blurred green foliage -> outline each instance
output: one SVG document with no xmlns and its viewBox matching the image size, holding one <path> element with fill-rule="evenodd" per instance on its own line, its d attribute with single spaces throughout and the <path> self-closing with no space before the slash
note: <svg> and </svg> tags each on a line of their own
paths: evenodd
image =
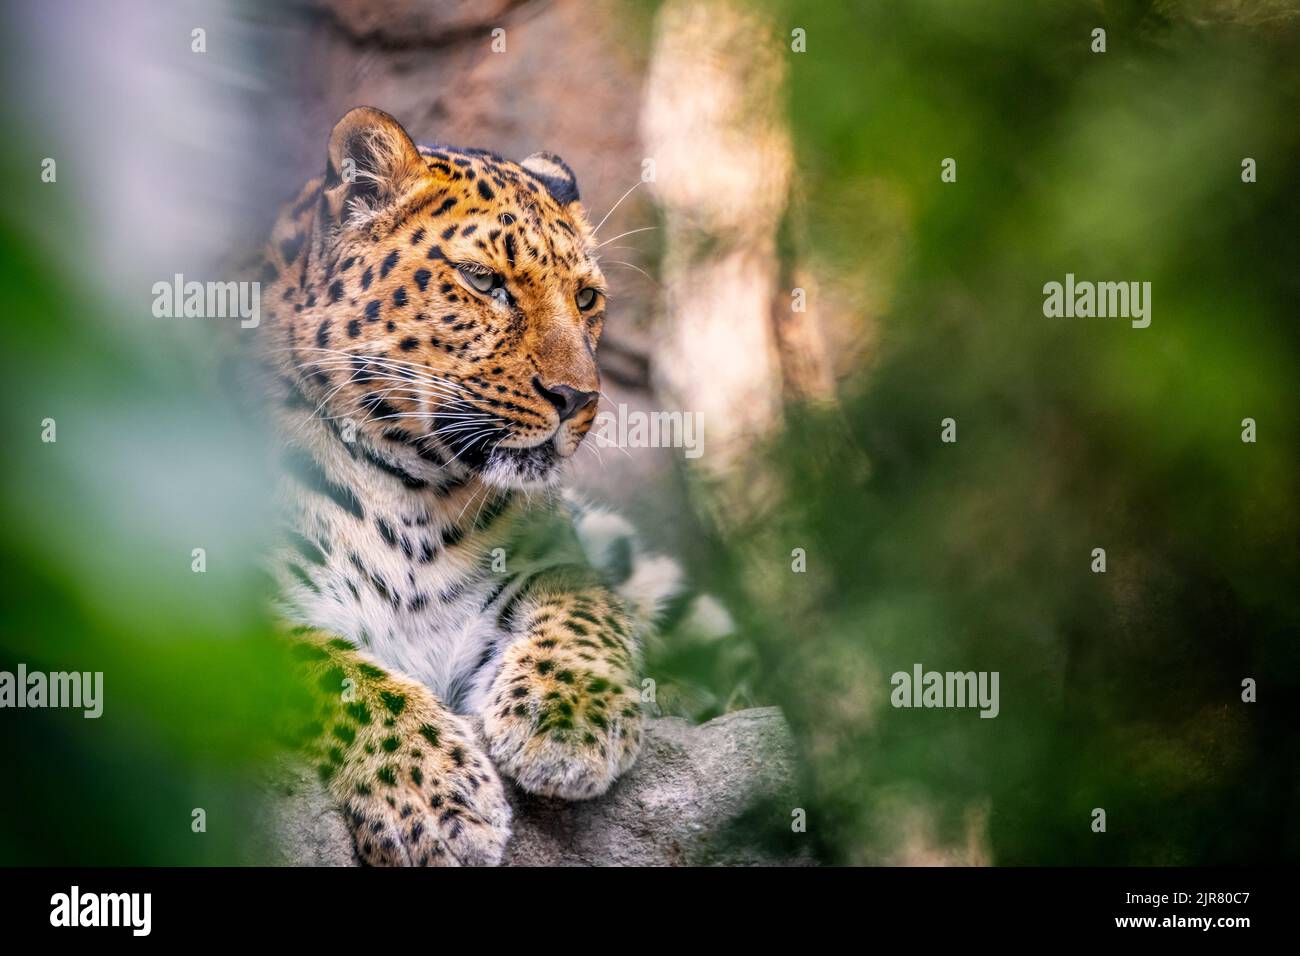
<svg viewBox="0 0 1300 956">
<path fill-rule="evenodd" d="M 727 597 L 761 659 L 756 698 L 781 705 L 795 727 L 807 764 L 797 797 L 809 812 L 808 835 L 828 862 L 919 860 L 966 848 L 987 814 L 987 858 L 1002 864 L 1194 864 L 1296 859 L 1300 852 L 1294 809 L 1300 792 L 1294 714 L 1300 676 L 1296 404 L 1300 150 L 1300 22 L 1292 15 L 1254 26 L 1223 15 L 1241 4 L 914 2 L 773 5 L 781 34 L 806 29 L 807 53 L 790 55 L 790 104 L 810 261 L 840 292 L 881 307 L 859 319 L 873 333 L 870 359 L 848 376 L 839 413 L 792 409 L 785 433 L 763 452 L 783 485 L 778 505 L 695 561 L 696 577 Z M 973 711 L 893 709 L 888 678 L 919 661 L 928 669 L 1001 672 L 1001 716 L 983 721 Z M 1043 317 L 1043 284 L 1081 279 L 1152 282 L 1152 326 L 1134 330 L 1125 319 Z M 791 548 L 807 549 L 808 572 L 790 573 Z M 1259 681 L 1258 704 L 1240 700 L 1245 677 Z M 1256 159 L 1260 181 L 1242 183 L 1242 158 Z M 1090 52 L 1093 28 L 1107 29 L 1108 52 Z M 940 162 L 957 159 L 957 182 L 940 182 Z M 1091 550 L 1106 549 L 1107 573 L 1091 573 Z M 958 442 L 939 441 L 944 418 L 956 419 Z M 1096 807 L 1108 812 L 1104 836 L 1089 829 Z M 1240 440 L 1245 417 L 1258 422 L 1258 442 Z"/>
<path fill-rule="evenodd" d="M 0 865 L 235 863 L 259 847 L 249 772 L 274 748 L 268 732 L 286 684 L 284 667 L 267 639 L 266 590 L 258 563 L 266 514 L 259 439 L 218 384 L 212 331 L 195 322 L 182 329 L 120 306 L 92 283 L 94 252 L 80 246 L 81 215 L 59 188 L 41 181 L 39 165 L 21 164 L 16 152 L 0 155 L 0 177 L 10 185 L 0 220 L 0 311 L 6 452 L 0 527 L 4 613 L 0 621 L 0 670 L 104 672 L 103 716 L 87 720 L 80 710 L 3 710 Z M 3 127 L 12 143 L 36 139 L 7 116 Z M 194 548 L 206 550 L 207 572 L 192 571 Z M 206 833 L 193 830 L 196 808 L 206 815 Z"/>
</svg>

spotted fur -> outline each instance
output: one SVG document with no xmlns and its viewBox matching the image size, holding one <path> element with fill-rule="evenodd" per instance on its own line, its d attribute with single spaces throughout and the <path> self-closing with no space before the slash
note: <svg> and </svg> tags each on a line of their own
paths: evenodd
<svg viewBox="0 0 1300 956">
<path fill-rule="evenodd" d="M 279 496 L 287 527 L 277 561 L 285 617 L 306 628 L 295 637 L 316 708 L 306 746 L 353 826 L 359 856 L 374 864 L 497 863 L 510 829 L 498 769 L 533 793 L 572 799 L 600 795 L 634 762 L 641 737 L 638 617 L 606 575 L 588 561 L 556 482 L 593 422 L 599 380 L 594 356 L 608 300 L 573 173 L 551 153 L 511 162 L 481 150 L 415 146 L 396 120 L 376 110 L 358 109 L 341 119 L 330 139 L 325 176 L 308 184 L 280 215 L 266 254 L 259 349 L 287 467 Z M 481 742 L 458 714 L 482 716 Z"/>
</svg>

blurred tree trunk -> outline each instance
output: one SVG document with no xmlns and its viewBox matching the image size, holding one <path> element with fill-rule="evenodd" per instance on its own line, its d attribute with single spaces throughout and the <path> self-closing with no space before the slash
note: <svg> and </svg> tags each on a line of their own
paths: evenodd
<svg viewBox="0 0 1300 956">
<path fill-rule="evenodd" d="M 831 375 L 810 303 L 815 301 L 811 277 L 799 263 L 781 257 L 778 240 L 789 216 L 793 157 L 784 104 L 785 54 L 774 25 L 762 12 L 732 0 L 670 0 L 661 7 L 641 120 L 654 192 L 665 218 L 663 280 L 665 301 L 654 353 L 654 383 L 668 406 L 703 414 L 707 451 L 696 463 L 709 487 L 710 509 L 724 524 L 760 506 L 771 492 L 748 454 L 755 443 L 779 425 L 783 400 L 828 400 L 833 394 Z"/>
</svg>

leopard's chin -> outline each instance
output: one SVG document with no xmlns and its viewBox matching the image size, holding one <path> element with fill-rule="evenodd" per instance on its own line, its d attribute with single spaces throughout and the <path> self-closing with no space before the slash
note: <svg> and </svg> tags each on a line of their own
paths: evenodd
<svg viewBox="0 0 1300 956">
<path fill-rule="evenodd" d="M 523 448 L 496 447 L 490 452 L 484 465 L 480 470 L 480 475 L 485 483 L 504 489 L 528 491 L 554 487 L 561 479 L 563 458 L 557 451 L 553 442 L 549 440 L 541 444 Z"/>
</svg>

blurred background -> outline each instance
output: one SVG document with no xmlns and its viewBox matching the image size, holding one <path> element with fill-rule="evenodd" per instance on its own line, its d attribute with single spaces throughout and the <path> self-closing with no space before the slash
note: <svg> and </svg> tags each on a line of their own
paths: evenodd
<svg viewBox="0 0 1300 956">
<path fill-rule="evenodd" d="M 549 149 L 573 166 L 601 239 L 616 308 L 600 350 L 608 409 L 701 412 L 706 453 L 689 461 L 680 448 L 607 448 L 578 458 L 577 487 L 630 516 L 655 548 L 681 557 L 697 594 L 676 603 L 647 656 L 661 712 L 700 721 L 743 706 L 780 705 L 801 747 L 795 798 L 808 830 L 791 833 L 791 805 L 755 806 L 738 827 L 837 864 L 1220 864 L 1300 858 L 1297 686 L 1300 679 L 1296 366 L 1300 293 L 1300 5 L 1292 0 L 873 2 L 561 0 L 302 0 L 298 3 L 18 1 L 5 7 L 0 316 L 5 389 L 0 669 L 104 671 L 104 717 L 50 709 L 0 712 L 0 863 L 228 863 L 259 859 L 257 769 L 276 746 L 269 729 L 288 685 L 267 648 L 268 443 L 255 405 L 226 372 L 248 332 L 232 320 L 154 318 L 154 282 L 237 279 L 285 199 L 320 170 L 331 125 L 355 104 L 390 111 L 421 141 L 485 147 L 514 158 Z M 919 662 L 928 669 L 1000 672 L 1000 714 L 891 708 L 889 675 Z M 1152 283 L 1152 322 L 1044 318 L 1042 286 L 1065 278 Z M 1107 833 L 1092 832 L 1093 808 L 1106 809 Z M 1093 548 L 1106 549 L 1106 573 L 1093 573 Z"/>
</svg>

